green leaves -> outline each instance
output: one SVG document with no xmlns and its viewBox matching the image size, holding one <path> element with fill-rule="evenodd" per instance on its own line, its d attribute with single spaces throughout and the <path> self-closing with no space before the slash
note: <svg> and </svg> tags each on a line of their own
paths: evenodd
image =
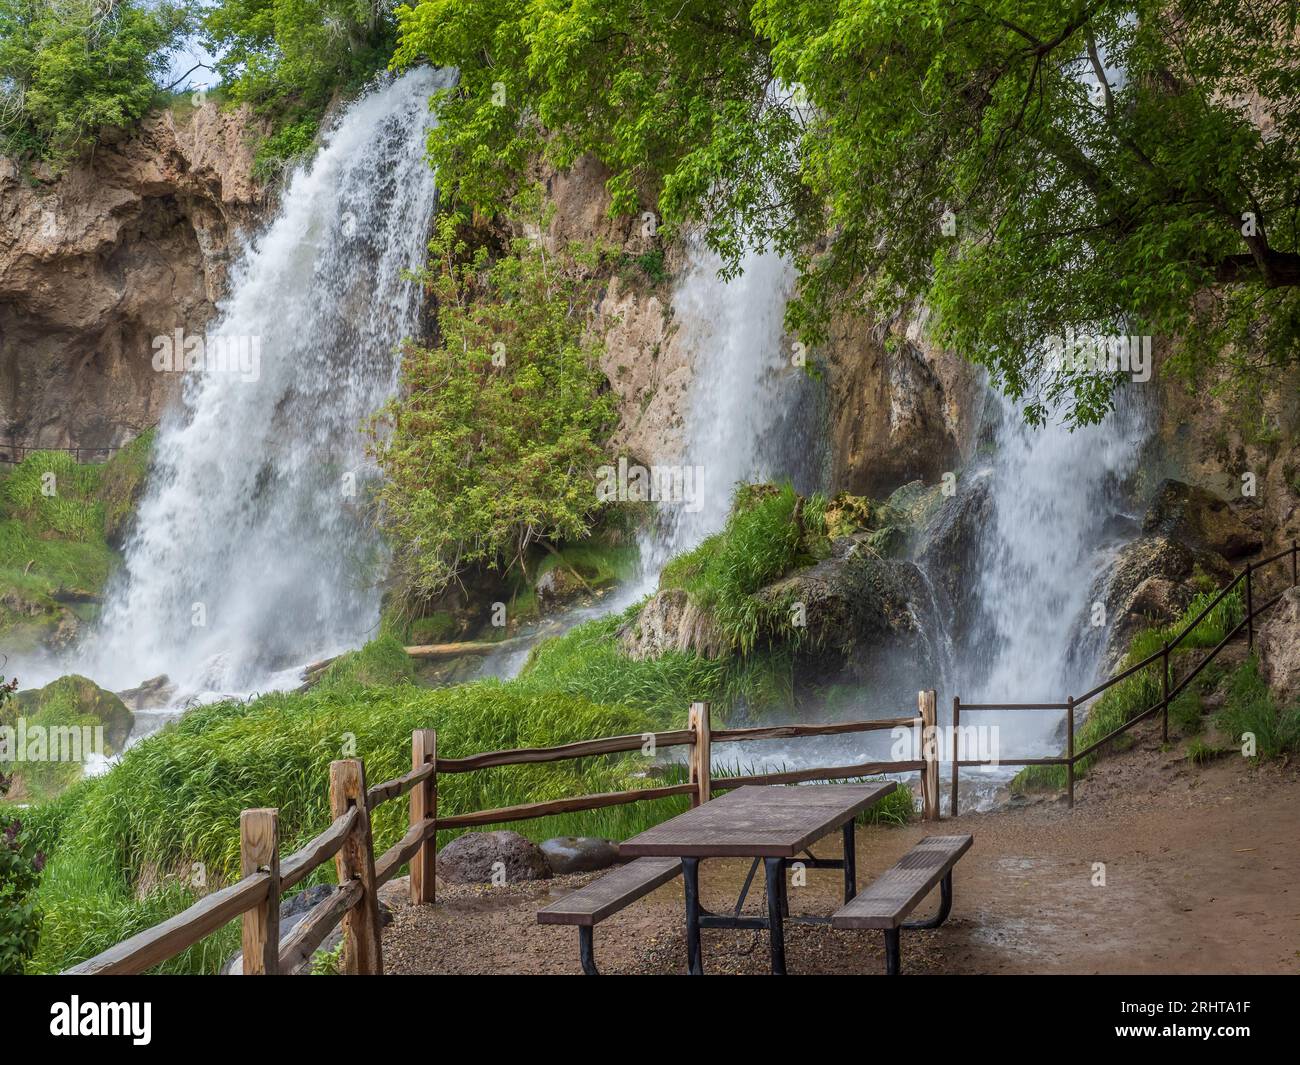
<svg viewBox="0 0 1300 1065">
<path fill-rule="evenodd" d="M 93 141 L 103 126 L 128 126 L 147 112 L 158 90 L 157 80 L 167 68 L 167 56 L 184 34 L 189 11 L 185 3 L 164 2 L 146 5 L 137 0 L 118 0 L 109 7 L 89 0 L 0 0 L 0 147 L 9 152 L 30 152 L 58 162 L 69 158 Z"/>
<path fill-rule="evenodd" d="M 1115 379 L 1060 370 L 1043 359 L 1046 338 L 1073 331 L 1178 339 L 1168 365 L 1188 379 L 1259 391 L 1300 358 L 1298 339 L 1300 73 L 1288 55 L 1288 0 L 1133 5 L 1125 0 L 1001 0 L 974 6 L 931 0 L 695 2 L 514 0 L 428 1 L 399 11 L 398 65 L 423 58 L 460 67 L 463 85 L 448 97 L 429 150 L 451 195 L 489 214 L 505 202 L 533 152 L 544 150 L 558 166 L 591 152 L 608 165 L 614 210 L 626 213 L 656 205 L 668 227 L 697 223 L 732 271 L 748 247 L 768 244 L 795 257 L 801 277 L 786 323 L 806 344 L 820 341 L 833 314 L 863 312 L 886 318 L 922 297 L 932 305 L 938 339 L 979 364 L 1036 419 L 1060 410 L 1073 423 L 1097 421 L 1110 406 Z M 1252 237 L 1242 231 L 1247 211 L 1260 227 Z"/>
<path fill-rule="evenodd" d="M 604 460 L 600 449 L 615 423 L 614 405 L 598 363 L 600 348 L 586 329 L 598 285 L 591 250 L 576 247 L 550 251 L 531 239 L 516 238 L 508 252 L 492 260 L 483 247 L 472 253 L 463 237 L 465 219 L 449 213 L 440 217 L 425 281 L 439 308 L 437 347 L 408 346 L 403 359 L 404 394 L 388 406 L 374 426 L 375 452 L 387 478 L 379 495 L 400 570 L 411 592 L 435 595 L 468 564 L 504 569 L 521 563 L 531 544 L 577 539 L 588 534 L 598 501 L 593 470 Z M 531 232 L 545 231 L 547 221 L 535 192 L 516 202 L 518 224 Z"/>
</svg>

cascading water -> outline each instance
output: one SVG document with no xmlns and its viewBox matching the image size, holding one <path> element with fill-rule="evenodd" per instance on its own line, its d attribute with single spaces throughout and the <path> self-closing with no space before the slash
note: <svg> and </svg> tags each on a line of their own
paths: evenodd
<svg viewBox="0 0 1300 1065">
<path fill-rule="evenodd" d="M 639 576 L 600 604 L 569 611 L 545 631 L 555 634 L 598 616 L 617 613 L 656 589 L 663 564 L 724 527 L 736 483 L 790 478 L 801 492 L 820 487 L 822 449 L 818 420 L 819 391 L 815 381 L 796 365 L 783 328 L 784 310 L 795 280 L 791 262 L 773 253 L 750 253 L 743 258 L 741 275 L 727 282 L 717 276 L 722 260 L 696 239 L 687 248 L 687 266 L 672 298 L 674 318 L 681 326 L 677 342 L 684 346 L 693 374 L 685 417 L 686 435 L 681 454 L 662 461 L 703 471 L 697 506 L 677 502 L 661 502 L 654 522 L 640 536 Z M 530 651 L 525 647 L 487 658 L 482 673 L 509 678 L 521 669 Z"/>
<path fill-rule="evenodd" d="M 674 505 L 661 509 L 659 524 L 642 539 L 643 567 L 656 578 L 666 560 L 689 549 L 725 525 L 736 483 L 789 479 L 804 493 L 820 486 L 822 467 L 817 406 L 820 398 L 816 384 L 797 364 L 783 328 L 784 311 L 796 278 L 790 261 L 773 253 L 749 253 L 741 263 L 742 274 L 727 282 L 717 275 L 722 261 L 697 241 L 689 247 L 688 267 L 673 297 L 674 316 L 682 324 L 680 341 L 690 354 L 693 376 L 686 420 L 687 434 L 680 463 L 703 470 L 702 505 L 696 510 Z"/>
<path fill-rule="evenodd" d="M 1118 392 L 1116 408 L 1099 424 L 1071 430 L 1057 420 L 1037 429 L 1026 425 L 1014 402 L 1000 395 L 992 399 L 998 410 L 990 464 L 971 475 L 985 478 L 990 520 L 982 529 L 974 529 L 976 566 L 968 578 L 974 604 L 965 632 L 958 634 L 957 689 L 970 702 L 1059 702 L 1088 688 L 1095 681 L 1101 640 L 1088 638 L 1105 617 L 1093 618 L 1089 597 L 1096 579 L 1124 541 L 1113 533 L 1113 520 L 1128 506 L 1126 483 L 1137 468 L 1149 431 L 1148 411 L 1132 387 Z M 1059 754 L 1060 714 L 984 712 L 979 723 L 999 727 L 1004 757 L 1035 757 Z"/>
<path fill-rule="evenodd" d="M 179 698 L 295 684 L 293 664 L 362 643 L 377 622 L 379 542 L 361 513 L 369 471 L 360 427 L 396 388 L 398 342 L 417 330 L 420 292 L 403 274 L 421 264 L 436 198 L 435 178 L 423 155 L 431 92 L 452 82 L 451 74 L 420 68 L 371 91 L 344 112 L 309 166 L 293 174 L 274 222 L 247 247 L 232 274 L 230 292 L 206 336 L 208 352 L 230 343 L 261 354 L 257 373 L 188 373 L 182 401 L 160 426 L 155 462 L 121 572 L 80 667 L 105 685 L 119 688 L 165 672 L 177 686 Z"/>
</svg>

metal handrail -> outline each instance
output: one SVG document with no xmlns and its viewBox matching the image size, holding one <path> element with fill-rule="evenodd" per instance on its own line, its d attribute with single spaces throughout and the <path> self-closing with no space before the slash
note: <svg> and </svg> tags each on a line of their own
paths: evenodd
<svg viewBox="0 0 1300 1065">
<path fill-rule="evenodd" d="M 1294 539 L 1289 547 L 1257 562 L 1249 562 L 1176 636 L 1157 651 L 1093 688 L 1079 698 L 1070 697 L 1065 703 L 964 703 L 954 698 L 951 811 L 954 817 L 958 809 L 958 768 L 965 766 L 986 765 L 981 761 L 960 759 L 956 750 L 958 725 L 961 711 L 1067 710 L 1067 751 L 1064 756 L 1028 761 L 998 761 L 1005 765 L 1066 765 L 1069 806 L 1073 806 L 1074 777 L 1076 764 L 1159 710 L 1163 711 L 1162 733 L 1168 739 L 1168 706 L 1229 643 L 1238 636 L 1243 628 L 1247 629 L 1250 646 L 1254 646 L 1254 620 L 1277 604 L 1285 593 L 1285 589 L 1258 606 L 1253 603 L 1252 574 L 1290 555 L 1292 562 L 1291 587 L 1300 586 L 1300 545 Z M 1158 661 L 1163 663 L 1160 699 L 1081 751 L 1074 752 L 1074 709 Z M 1244 617 L 1176 684 L 1170 685 L 1169 659 L 1171 653 L 1244 579 L 1246 586 L 1246 607 Z"/>
</svg>

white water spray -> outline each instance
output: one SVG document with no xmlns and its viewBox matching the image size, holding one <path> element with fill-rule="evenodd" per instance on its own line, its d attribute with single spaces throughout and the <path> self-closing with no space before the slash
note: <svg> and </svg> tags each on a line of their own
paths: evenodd
<svg viewBox="0 0 1300 1065">
<path fill-rule="evenodd" d="M 683 330 L 679 341 L 689 351 L 693 375 L 686 418 L 687 434 L 680 462 L 703 470 L 703 506 L 692 512 L 673 506 L 662 508 L 658 525 L 642 539 L 643 568 L 655 581 L 665 561 L 690 549 L 724 526 L 737 484 L 789 478 L 804 492 L 817 487 L 820 473 L 816 385 L 797 361 L 798 352 L 783 326 L 785 308 L 796 278 L 790 261 L 773 253 L 748 253 L 741 264 L 743 273 L 728 282 L 718 277 L 721 260 L 696 240 L 689 248 L 689 264 L 673 296 L 674 313 Z"/>
<path fill-rule="evenodd" d="M 395 389 L 397 369 L 396 345 L 417 329 L 420 292 L 402 273 L 421 264 L 436 198 L 435 179 L 424 157 L 429 94 L 450 82 L 450 74 L 421 68 L 376 89 L 347 108 L 310 164 L 291 177 L 276 220 L 246 248 L 232 273 L 230 290 L 206 336 L 236 342 L 253 337 L 261 353 L 256 381 L 235 373 L 190 374 L 180 403 L 160 426 L 154 465 L 124 563 L 82 667 L 104 685 L 120 688 L 164 672 L 178 685 L 179 697 L 238 692 L 293 683 L 293 665 L 363 643 L 378 621 L 380 544 L 364 516 L 367 463 L 361 426 Z"/>
</svg>

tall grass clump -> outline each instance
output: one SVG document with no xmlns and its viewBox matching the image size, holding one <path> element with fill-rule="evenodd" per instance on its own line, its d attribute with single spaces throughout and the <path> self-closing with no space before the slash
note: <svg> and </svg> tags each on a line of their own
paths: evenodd
<svg viewBox="0 0 1300 1065">
<path fill-rule="evenodd" d="M 811 538 L 824 537 L 824 500 L 820 496 L 803 501 L 788 482 L 779 486 L 760 485 L 740 487 L 725 528 L 699 545 L 696 549 L 671 561 L 661 573 L 660 588 L 682 588 L 696 608 L 708 612 L 733 649 L 745 654 L 753 649 L 766 625 L 780 625 L 785 611 L 756 599 L 753 593 L 801 564 L 814 561 L 808 545 Z M 798 630 L 785 635 L 799 636 Z"/>
<path fill-rule="evenodd" d="M 1300 749 L 1300 701 L 1285 707 L 1279 707 L 1259 670 L 1257 660 L 1252 656 L 1228 677 L 1225 704 L 1215 718 L 1215 727 L 1244 751 L 1252 737 L 1255 757 L 1274 758 Z"/>
<path fill-rule="evenodd" d="M 59 970 L 183 908 L 191 898 L 196 867 L 207 887 L 239 877 L 239 811 L 260 805 L 279 808 L 283 853 L 288 853 L 328 825 L 328 763 L 342 757 L 362 757 L 371 783 L 397 776 L 409 769 L 410 733 L 417 728 L 438 729 L 440 754 L 450 757 L 497 749 L 554 745 L 595 736 L 653 731 L 654 720 L 643 711 L 488 681 L 432 691 L 411 686 L 372 688 L 338 679 L 301 694 L 279 693 L 248 701 L 204 705 L 128 751 L 113 771 L 78 786 L 71 800 L 59 800 L 58 814 L 37 816 L 55 847 L 36 899 L 44 915 L 42 941 L 32 965 L 42 971 Z M 448 814 L 625 788 L 650 766 L 640 755 L 492 769 L 440 779 L 439 809 Z M 377 853 L 394 843 L 406 831 L 407 802 L 397 800 L 375 810 L 374 827 Z M 614 812 L 597 811 L 600 817 L 575 816 L 522 827 L 579 834 L 598 827 L 616 835 L 624 830 Z M 200 951 L 174 964 L 206 971 L 221 950 Z"/>
</svg>

